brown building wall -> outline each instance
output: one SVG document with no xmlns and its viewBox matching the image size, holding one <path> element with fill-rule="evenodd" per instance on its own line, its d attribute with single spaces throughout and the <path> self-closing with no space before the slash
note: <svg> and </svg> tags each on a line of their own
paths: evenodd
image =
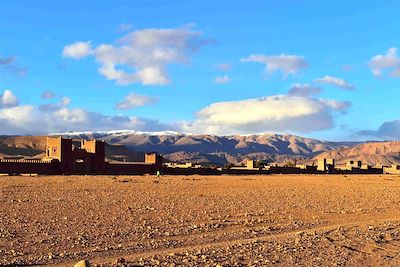
<svg viewBox="0 0 400 267">
<path fill-rule="evenodd" d="M 66 174 L 74 172 L 74 162 L 72 154 L 73 154 L 72 147 L 72 139 L 65 139 L 61 137 L 47 137 L 46 158 L 56 159 L 60 161 L 61 173 L 66 173 Z"/>
<path fill-rule="evenodd" d="M 0 173 L 5 174 L 40 174 L 47 175 L 68 174 L 66 175 L 75 174 L 99 174 L 122 175 L 134 175 L 151 174 L 155 174 L 156 168 L 154 164 L 138 163 L 127 164 L 123 163 L 106 163 L 102 172 L 98 172 L 96 173 L 90 168 L 91 164 L 79 163 L 74 163 L 74 172 L 68 172 L 62 171 L 60 162 L 55 160 L 51 162 L 37 160 L 31 161 L 5 160 L 0 160 Z"/>
<path fill-rule="evenodd" d="M 130 164 L 126 163 L 108 163 L 106 166 L 106 172 L 107 174 L 118 175 L 130 175 L 151 174 L 155 174 L 156 170 L 156 168 L 154 164 L 139 163 L 134 163 Z"/>
<path fill-rule="evenodd" d="M 383 174 L 383 168 L 373 168 L 365 169 L 357 168 L 353 168 L 350 170 L 345 170 L 335 169 L 334 174 Z"/>
<path fill-rule="evenodd" d="M 157 171 L 162 169 L 162 156 L 157 154 L 158 153 L 146 153 L 145 156 L 145 163 L 152 164 L 154 164 Z"/>
<path fill-rule="evenodd" d="M 223 173 L 217 169 L 207 168 L 177 168 L 166 167 L 162 168 L 162 174 L 175 175 L 219 175 Z"/>
<path fill-rule="evenodd" d="M 31 160 L 33 161 L 28 160 L 24 161 L 10 160 L 0 160 L 0 173 L 7 174 L 42 174 L 51 175 L 60 174 L 60 163 L 57 161 L 46 162 L 37 160 Z"/>
<path fill-rule="evenodd" d="M 91 162 L 94 174 L 95 173 L 102 173 L 106 172 L 105 151 L 105 143 L 104 141 L 96 140 L 81 140 L 81 149 L 85 150 L 88 154 L 92 156 L 92 162 Z"/>
<path fill-rule="evenodd" d="M 271 166 L 269 170 L 270 173 L 281 174 L 313 174 L 317 172 L 317 168 L 315 167 L 316 168 L 309 167 L 305 169 L 303 169 L 295 167 L 285 167 L 275 166 Z"/>
</svg>

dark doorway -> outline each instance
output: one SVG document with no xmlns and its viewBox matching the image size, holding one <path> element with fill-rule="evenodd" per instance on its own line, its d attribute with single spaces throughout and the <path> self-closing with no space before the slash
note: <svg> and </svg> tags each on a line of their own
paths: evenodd
<svg viewBox="0 0 400 267">
<path fill-rule="evenodd" d="M 75 162 L 75 173 L 80 174 L 86 174 L 85 167 L 85 161 L 81 159 L 77 159 Z"/>
</svg>

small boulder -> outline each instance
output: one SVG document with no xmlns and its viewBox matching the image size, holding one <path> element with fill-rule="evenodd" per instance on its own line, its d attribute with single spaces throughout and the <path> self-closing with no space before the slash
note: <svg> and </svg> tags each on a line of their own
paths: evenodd
<svg viewBox="0 0 400 267">
<path fill-rule="evenodd" d="M 73 266 L 76 267 L 90 267 L 90 264 L 88 260 L 83 260 L 78 262 Z"/>
</svg>

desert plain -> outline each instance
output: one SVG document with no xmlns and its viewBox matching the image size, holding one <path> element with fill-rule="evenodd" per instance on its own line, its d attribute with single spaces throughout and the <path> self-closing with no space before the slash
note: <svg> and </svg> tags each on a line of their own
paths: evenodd
<svg viewBox="0 0 400 267">
<path fill-rule="evenodd" d="M 0 266 L 73 266 L 78 260 L 87 259 L 94 266 L 290 266 L 400 266 L 400 176 L 386 175 L 305 175 L 189 176 L 67 176 L 0 176 Z"/>
</svg>

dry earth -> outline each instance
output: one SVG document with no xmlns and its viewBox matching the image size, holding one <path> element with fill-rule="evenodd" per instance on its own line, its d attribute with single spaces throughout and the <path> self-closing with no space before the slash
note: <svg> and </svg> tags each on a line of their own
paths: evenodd
<svg viewBox="0 0 400 267">
<path fill-rule="evenodd" d="M 400 177 L 379 175 L 361 176 L 274 175 L 270 176 L 166 176 L 159 179 L 152 176 L 82 176 L 0 177 L 0 266 L 32 266 L 36 265 L 69 266 L 82 259 L 89 259 L 93 266 L 146 266 L 150 265 L 185 266 L 363 266 L 400 266 Z"/>
</svg>

